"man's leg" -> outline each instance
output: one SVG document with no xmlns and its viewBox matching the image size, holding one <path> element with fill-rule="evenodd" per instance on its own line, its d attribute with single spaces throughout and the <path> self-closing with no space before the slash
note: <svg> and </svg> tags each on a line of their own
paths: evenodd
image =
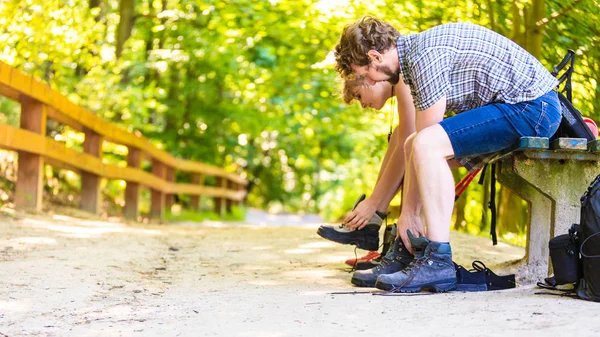
<svg viewBox="0 0 600 337">
<path fill-rule="evenodd" d="M 408 182 L 410 190 L 405 201 L 414 207 L 418 205 L 416 198 L 420 199 L 427 224 L 427 238 L 416 238 L 413 229 L 402 234 L 411 245 L 416 259 L 406 268 L 394 274 L 381 275 L 377 280 L 376 287 L 385 290 L 397 289 L 402 292 L 417 292 L 423 289 L 429 289 L 438 292 L 450 291 L 456 287 L 456 276 L 449 241 L 449 235 L 450 221 L 454 197 L 453 179 L 447 158 L 451 157 L 453 153 L 451 144 L 444 130 L 437 124 L 421 131 L 412 139 L 410 159 L 407 166 L 410 177 Z M 412 225 L 399 220 L 403 230 Z"/>
<path fill-rule="evenodd" d="M 426 235 L 420 215 L 422 206 L 416 173 L 413 161 L 413 143 L 417 133 L 413 133 L 407 140 L 404 145 L 405 154 L 406 170 L 403 190 L 402 191 L 402 209 L 398 223 L 398 230 L 397 237 L 401 238 L 408 250 L 412 252 L 412 248 L 407 236 L 407 230 L 411 230 L 412 233 L 418 236 Z"/>
<path fill-rule="evenodd" d="M 423 130 L 417 134 L 413 143 L 412 165 L 416 174 L 416 179 L 421 198 L 425 220 L 427 224 L 427 238 L 432 241 L 443 242 L 449 242 L 450 225 L 454 201 L 454 183 L 452 174 L 447 161 L 454 153 L 449 137 L 440 125 L 436 124 Z"/>
</svg>

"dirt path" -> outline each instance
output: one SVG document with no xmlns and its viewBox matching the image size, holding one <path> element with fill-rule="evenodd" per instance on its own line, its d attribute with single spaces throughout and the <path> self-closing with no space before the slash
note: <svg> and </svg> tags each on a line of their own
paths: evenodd
<svg viewBox="0 0 600 337">
<path fill-rule="evenodd" d="M 201 225 L 183 224 L 157 225 L 126 224 L 66 217 L 21 215 L 16 217 L 0 216 L 0 336 L 329 336 L 385 336 L 395 329 L 404 336 L 584 336 L 596 336 L 600 333 L 599 304 L 559 297 L 534 295 L 533 286 L 523 286 L 513 290 L 481 293 L 456 293 L 416 296 L 387 297 L 367 295 L 330 295 L 331 292 L 356 290 L 350 283 L 343 261 L 354 254 L 352 248 L 329 243 L 315 235 L 316 224 L 273 227 L 275 221 L 250 225 L 210 223 Z M 466 266 L 474 258 L 481 258 L 490 265 L 522 256 L 522 250 L 511 246 L 492 247 L 488 240 L 452 233 L 456 261 Z"/>
</svg>

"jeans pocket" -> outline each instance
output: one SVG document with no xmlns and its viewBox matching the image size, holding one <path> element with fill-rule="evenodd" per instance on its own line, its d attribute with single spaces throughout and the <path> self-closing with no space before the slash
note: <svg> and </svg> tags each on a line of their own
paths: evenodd
<svg viewBox="0 0 600 337">
<path fill-rule="evenodd" d="M 535 126 L 535 131 L 536 137 L 549 137 L 551 136 L 550 132 L 555 133 L 553 132 L 557 130 L 552 130 L 552 128 L 556 126 L 551 125 L 551 121 L 547 113 L 548 103 L 544 101 L 541 101 L 541 112 L 539 116 L 538 120 Z"/>
</svg>

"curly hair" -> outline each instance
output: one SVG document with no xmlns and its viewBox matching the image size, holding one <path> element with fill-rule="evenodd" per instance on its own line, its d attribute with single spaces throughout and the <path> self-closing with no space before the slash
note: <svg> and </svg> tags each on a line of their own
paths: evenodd
<svg viewBox="0 0 600 337">
<path fill-rule="evenodd" d="M 342 86 L 342 98 L 345 103 L 349 104 L 357 98 L 357 91 L 361 86 L 365 86 L 366 84 L 363 78 L 352 76 L 354 77 L 344 79 Z"/>
<path fill-rule="evenodd" d="M 343 78 L 349 77 L 353 71 L 351 65 L 365 66 L 369 64 L 370 60 L 367 54 L 368 50 L 375 50 L 381 53 L 387 51 L 390 47 L 395 46 L 398 38 L 400 34 L 393 26 L 372 16 L 366 16 L 361 19 L 344 27 L 339 41 L 335 48 L 334 53 L 336 62 L 335 69 Z"/>
</svg>

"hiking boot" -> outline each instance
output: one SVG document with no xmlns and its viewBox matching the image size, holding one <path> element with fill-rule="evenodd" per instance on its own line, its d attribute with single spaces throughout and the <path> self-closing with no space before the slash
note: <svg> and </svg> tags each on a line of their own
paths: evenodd
<svg viewBox="0 0 600 337">
<path fill-rule="evenodd" d="M 386 226 L 383 236 L 383 243 L 382 248 L 381 255 L 384 256 L 388 253 L 393 246 L 394 245 L 394 241 L 396 237 L 396 225 L 394 222 L 394 224 Z"/>
<path fill-rule="evenodd" d="M 351 230 L 343 224 L 338 225 L 334 224 L 323 225 L 319 227 L 317 234 L 324 238 L 338 243 L 356 245 L 358 248 L 370 251 L 377 251 L 379 247 L 379 229 L 386 215 L 377 211 L 376 212 L 366 226 L 359 230 Z M 357 205 L 365 199 L 365 195 L 364 194 L 359 197 L 354 206 L 353 211 Z"/>
<path fill-rule="evenodd" d="M 380 258 L 381 256 L 380 252 L 374 251 L 369 251 L 367 254 L 362 257 L 349 259 L 345 261 L 346 264 L 352 267 L 356 266 L 357 263 L 368 262 L 374 259 Z"/>
<path fill-rule="evenodd" d="M 409 253 L 403 244 L 401 239 L 399 238 L 394 241 L 393 248 L 382 259 L 380 265 L 368 270 L 358 270 L 354 272 L 351 282 L 353 284 L 360 287 L 374 287 L 377 281 L 379 275 L 395 273 L 405 268 L 413 259 L 413 255 Z"/>
<path fill-rule="evenodd" d="M 412 247 L 416 251 L 414 260 L 407 267 L 400 271 L 392 274 L 384 274 L 379 276 L 376 283 L 378 289 L 398 291 L 399 292 L 419 292 L 424 289 L 436 292 L 446 292 L 456 288 L 456 272 L 452 258 L 451 248 L 449 243 L 433 242 L 425 238 L 415 238 L 409 230 L 408 234 Z"/>
<path fill-rule="evenodd" d="M 374 267 L 379 264 L 379 260 L 388 253 L 390 249 L 394 242 L 394 239 L 396 235 L 396 224 L 393 224 L 386 227 L 383 237 L 383 247 L 380 253 L 373 251 L 368 252 L 367 254 L 360 258 L 354 258 L 346 260 L 345 263 L 358 270 L 370 269 Z M 376 263 L 371 263 L 371 266 L 364 268 L 369 265 L 369 262 L 378 262 Z"/>
<path fill-rule="evenodd" d="M 353 269 L 356 271 L 357 270 L 366 270 L 371 269 L 379 265 L 380 265 L 382 257 L 379 257 L 381 258 L 371 260 L 366 262 L 359 262 L 355 265 Z"/>
</svg>

